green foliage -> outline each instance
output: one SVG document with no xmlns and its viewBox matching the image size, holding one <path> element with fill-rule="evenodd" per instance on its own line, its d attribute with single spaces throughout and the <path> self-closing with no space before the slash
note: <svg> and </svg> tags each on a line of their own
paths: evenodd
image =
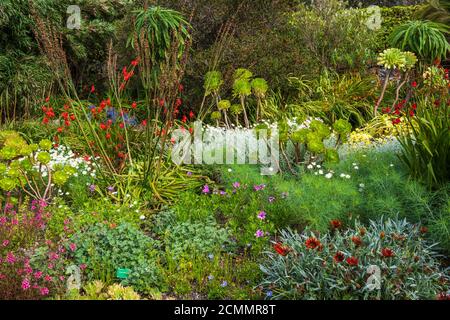
<svg viewBox="0 0 450 320">
<path fill-rule="evenodd" d="M 436 299 L 438 295 L 448 290 L 449 274 L 441 268 L 438 257 L 431 244 L 424 240 L 418 226 L 399 220 L 381 219 L 371 223 L 367 228 L 358 223 L 351 229 L 343 231 L 337 230 L 318 236 L 308 230 L 301 234 L 288 230 L 281 231 L 280 245 L 290 252 L 285 256 L 270 252 L 261 266 L 265 280 L 260 284 L 267 290 L 272 290 L 274 299 L 368 299 L 398 300 Z M 378 282 L 381 286 L 381 290 L 370 290 L 368 285 L 375 285 L 376 281 L 368 281 L 369 276 L 376 270 L 368 271 L 370 266 L 377 266 L 380 271 Z M 312 241 L 318 242 L 316 247 L 312 247 Z"/>
<path fill-rule="evenodd" d="M 411 176 L 422 181 L 430 188 L 435 188 L 447 183 L 450 179 L 450 131 L 448 130 L 450 125 L 450 105 L 446 102 L 444 97 L 443 101 L 437 101 L 434 103 L 425 99 L 419 103 L 418 111 L 415 117 L 409 120 L 412 128 L 412 134 L 406 133 L 399 137 L 402 148 L 400 159 L 408 166 Z"/>
<path fill-rule="evenodd" d="M 385 6 L 381 7 L 381 16 L 382 18 L 381 29 L 376 32 L 376 46 L 374 49 L 375 52 L 381 52 L 386 49 L 390 47 L 389 41 L 389 37 L 394 29 L 399 26 L 414 19 L 416 14 L 419 7 L 414 5 L 409 6 L 397 6 L 389 7 Z"/>
<path fill-rule="evenodd" d="M 66 300 L 128 300 L 141 300 L 141 297 L 130 287 L 124 287 L 119 284 L 114 284 L 109 286 L 105 286 L 105 284 L 100 281 L 94 281 L 88 283 L 83 287 L 82 292 L 76 291 L 78 290 L 73 290 L 63 297 L 65 301 Z"/>
<path fill-rule="evenodd" d="M 427 5 L 423 7 L 420 11 L 420 15 L 423 20 L 429 20 L 434 22 L 441 23 L 446 25 L 450 25 L 450 0 L 428 0 Z"/>
<path fill-rule="evenodd" d="M 212 93 L 218 93 L 223 83 L 222 74 L 218 71 L 209 71 L 205 76 L 204 87 L 205 91 L 205 95 L 208 96 Z"/>
<path fill-rule="evenodd" d="M 160 230 L 160 234 L 163 238 L 166 250 L 175 259 L 184 256 L 195 254 L 206 256 L 212 253 L 221 251 L 223 246 L 228 242 L 228 234 L 227 230 L 219 227 L 212 216 L 201 221 L 181 221 L 177 222 L 175 214 L 169 210 L 158 215 L 164 215 L 157 218 L 159 223 L 155 226 L 156 230 Z M 161 225 L 161 221 L 167 221 L 167 224 Z"/>
<path fill-rule="evenodd" d="M 444 35 L 449 32 L 450 28 L 445 25 L 428 21 L 411 21 L 398 27 L 393 31 L 389 38 L 390 45 L 404 50 L 411 51 L 418 55 L 421 59 L 427 63 L 431 63 L 436 59 L 445 59 L 450 49 L 450 45 Z"/>
<path fill-rule="evenodd" d="M 162 286 L 161 277 L 161 271 L 157 265 L 156 254 L 155 250 L 158 244 L 154 240 L 144 234 L 139 230 L 127 224 L 122 224 L 116 227 L 103 224 L 95 224 L 73 235 L 71 241 L 76 244 L 77 248 L 75 254 L 75 258 L 78 264 L 86 264 L 87 268 L 86 271 L 88 280 L 100 280 L 108 284 L 114 281 L 114 276 L 118 268 L 131 270 L 129 277 L 120 283 L 126 286 L 132 285 L 134 289 L 140 292 L 150 292 L 155 288 Z"/>
</svg>

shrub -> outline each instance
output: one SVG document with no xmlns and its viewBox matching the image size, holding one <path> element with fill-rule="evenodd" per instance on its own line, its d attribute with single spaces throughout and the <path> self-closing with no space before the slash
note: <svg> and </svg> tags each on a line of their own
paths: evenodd
<svg viewBox="0 0 450 320">
<path fill-rule="evenodd" d="M 85 230 L 77 232 L 72 238 L 71 241 L 76 244 L 78 249 L 75 254 L 75 258 L 78 264 L 86 265 L 86 273 L 88 280 L 101 280 L 108 284 L 114 281 L 117 269 L 129 269 L 130 271 L 127 278 L 120 283 L 125 286 L 130 285 L 139 292 L 150 292 L 155 288 L 162 285 L 161 280 L 161 272 L 158 266 L 155 251 L 157 244 L 154 240 L 147 236 L 137 229 L 127 224 L 116 225 L 95 224 Z"/>
<path fill-rule="evenodd" d="M 279 243 L 275 246 L 276 252 L 268 252 L 261 268 L 264 274 L 264 280 L 261 284 L 273 299 L 382 299 L 386 300 L 407 299 L 435 299 L 439 294 L 448 290 L 450 276 L 440 267 L 438 257 L 433 250 L 433 246 L 423 239 L 419 227 L 405 221 L 387 220 L 374 221 L 366 228 L 356 222 L 355 228 L 344 231 L 337 229 L 327 234 L 319 235 L 306 231 L 301 234 L 288 230 L 282 231 Z M 336 220 L 334 226 L 340 226 Z"/>
</svg>

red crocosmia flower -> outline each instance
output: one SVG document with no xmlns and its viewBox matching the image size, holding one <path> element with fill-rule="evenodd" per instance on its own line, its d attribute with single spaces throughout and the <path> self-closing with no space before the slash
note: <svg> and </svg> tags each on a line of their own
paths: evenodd
<svg viewBox="0 0 450 320">
<path fill-rule="evenodd" d="M 92 93 L 96 92 L 95 91 L 95 87 L 96 86 L 92 85 L 90 91 Z"/>
<path fill-rule="evenodd" d="M 358 264 L 358 260 L 357 258 L 352 256 L 352 257 L 347 258 L 346 261 L 348 265 L 353 266 L 357 266 Z"/>
<path fill-rule="evenodd" d="M 195 115 L 192 111 L 189 113 L 189 118 L 192 119 L 196 116 Z"/>
<path fill-rule="evenodd" d="M 383 108 L 382 111 L 384 114 L 389 114 L 391 112 L 391 108 L 387 107 L 385 108 Z"/>
<path fill-rule="evenodd" d="M 127 66 L 123 67 L 122 72 L 122 74 L 124 77 L 128 74 L 127 67 L 125 67 Z"/>
<path fill-rule="evenodd" d="M 320 247 L 321 243 L 319 240 L 313 237 L 310 237 L 310 238 L 306 240 L 305 244 L 308 249 L 312 249 L 312 250 Z"/>
<path fill-rule="evenodd" d="M 184 86 L 181 84 L 179 84 L 178 88 L 179 92 L 183 92 L 184 90 Z"/>
<path fill-rule="evenodd" d="M 281 243 L 277 242 L 279 243 L 274 244 L 273 247 L 276 252 L 280 255 L 283 256 L 287 256 L 287 254 L 291 251 L 289 247 L 286 246 Z"/>
<path fill-rule="evenodd" d="M 337 229 L 341 227 L 342 225 L 341 221 L 337 220 L 333 220 L 330 222 L 332 227 L 335 229 Z"/>
<path fill-rule="evenodd" d="M 409 113 L 410 117 L 414 117 L 415 115 L 415 114 L 414 110 L 410 110 Z"/>
<path fill-rule="evenodd" d="M 107 125 L 103 123 L 100 124 L 100 129 L 103 130 L 107 130 Z"/>
<path fill-rule="evenodd" d="M 357 236 L 353 236 L 351 239 L 353 243 L 357 246 L 359 246 L 363 243 L 362 242 L 361 238 Z"/>
<path fill-rule="evenodd" d="M 108 106 L 111 106 L 111 99 L 109 98 L 107 98 L 106 103 Z"/>
<path fill-rule="evenodd" d="M 185 123 L 187 122 L 187 117 L 184 115 L 182 118 L 182 122 Z"/>
<path fill-rule="evenodd" d="M 191 126 L 189 129 L 190 134 L 194 133 L 193 132 L 193 128 Z"/>
<path fill-rule="evenodd" d="M 73 113 L 71 116 L 70 114 L 70 118 L 73 122 L 76 118 L 74 114 Z"/>
<path fill-rule="evenodd" d="M 63 133 L 63 128 L 62 127 L 58 127 L 57 130 L 57 132 L 61 133 L 62 131 Z"/>
<path fill-rule="evenodd" d="M 388 258 L 393 257 L 395 256 L 394 252 L 391 249 L 387 248 L 383 248 L 381 252 L 382 256 Z"/>
<path fill-rule="evenodd" d="M 343 253 L 339 251 L 335 254 L 334 258 L 333 258 L 336 263 L 340 263 L 344 261 L 345 257 L 344 253 Z"/>
<path fill-rule="evenodd" d="M 165 103 L 164 99 L 160 99 L 159 103 L 160 107 L 162 107 L 166 104 Z"/>
<path fill-rule="evenodd" d="M 392 123 L 395 125 L 397 125 L 401 123 L 401 119 L 400 118 L 396 118 L 392 120 Z"/>
<path fill-rule="evenodd" d="M 417 110 L 417 105 L 415 102 L 411 107 L 413 110 Z"/>
<path fill-rule="evenodd" d="M 400 110 L 398 109 L 397 108 L 394 112 L 395 115 L 400 115 Z"/>
<path fill-rule="evenodd" d="M 132 61 L 131 62 L 132 67 L 133 66 L 137 66 L 139 63 L 139 58 L 136 59 Z"/>
<path fill-rule="evenodd" d="M 145 126 L 143 127 L 147 126 L 147 120 L 143 120 L 142 122 L 142 126 Z"/>
<path fill-rule="evenodd" d="M 46 97 L 45 102 L 49 102 L 50 101 L 50 97 L 48 97 L 50 96 Z"/>
<path fill-rule="evenodd" d="M 124 124 L 122 121 L 119 125 L 119 126 L 122 130 L 124 128 Z"/>
<path fill-rule="evenodd" d="M 106 139 L 110 139 L 111 138 L 111 134 L 109 133 L 108 132 L 105 136 Z"/>
<path fill-rule="evenodd" d="M 124 159 L 126 155 L 122 152 L 118 152 L 118 154 L 117 154 L 119 158 Z"/>
<path fill-rule="evenodd" d="M 110 127 L 113 122 L 111 119 L 110 119 L 108 119 L 107 122 Z M 123 116 L 123 115 L 122 114 L 122 116 Z"/>
<path fill-rule="evenodd" d="M 44 117 L 42 121 L 43 124 L 48 124 L 49 120 L 47 117 Z"/>
<path fill-rule="evenodd" d="M 68 126 L 66 127 L 70 126 L 71 122 L 70 124 L 70 121 L 66 120 L 65 122 L 65 126 Z"/>
<path fill-rule="evenodd" d="M 413 88 L 416 88 L 418 84 L 417 83 L 416 81 L 413 81 L 411 85 Z"/>
<path fill-rule="evenodd" d="M 137 103 L 135 102 L 134 101 L 131 105 L 132 108 L 135 109 L 137 108 Z"/>
<path fill-rule="evenodd" d="M 181 106 L 182 104 L 182 100 L 179 98 L 176 99 L 175 107 L 177 108 Z"/>
</svg>

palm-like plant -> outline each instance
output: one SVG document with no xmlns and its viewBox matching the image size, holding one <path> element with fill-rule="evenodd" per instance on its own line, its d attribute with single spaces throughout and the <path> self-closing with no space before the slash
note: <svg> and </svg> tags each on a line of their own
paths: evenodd
<svg viewBox="0 0 450 320">
<path fill-rule="evenodd" d="M 410 51 L 414 53 L 425 62 L 430 63 L 438 59 L 445 59 L 450 49 L 450 45 L 447 40 L 445 34 L 449 34 L 450 27 L 447 25 L 430 21 L 418 21 L 411 21 L 396 28 L 392 33 L 389 38 L 391 46 L 398 48 L 404 51 Z"/>
<path fill-rule="evenodd" d="M 185 19 L 182 14 L 177 11 L 157 6 L 139 9 L 134 11 L 135 16 L 134 31 L 128 38 L 127 46 L 130 46 L 142 53 L 142 62 L 139 67 L 146 69 L 141 74 L 144 86 L 148 89 L 155 85 L 163 63 L 165 63 L 174 42 L 178 44 L 178 58 L 181 58 L 186 47 L 185 45 L 190 38 L 190 32 L 189 34 L 190 25 Z M 151 78 L 147 79 L 150 74 Z"/>
<path fill-rule="evenodd" d="M 265 79 L 260 78 L 256 78 L 252 80 L 251 84 L 253 92 L 257 99 L 257 105 L 256 120 L 259 121 L 262 114 L 262 99 L 264 99 L 266 94 L 268 90 L 268 85 Z"/>
<path fill-rule="evenodd" d="M 246 110 L 245 102 L 245 98 L 251 95 L 252 91 L 252 88 L 250 80 L 252 74 L 249 70 L 241 68 L 236 70 L 234 74 L 233 95 L 240 98 L 240 100 L 244 116 L 244 121 L 246 128 L 249 128 L 249 121 Z"/>
</svg>

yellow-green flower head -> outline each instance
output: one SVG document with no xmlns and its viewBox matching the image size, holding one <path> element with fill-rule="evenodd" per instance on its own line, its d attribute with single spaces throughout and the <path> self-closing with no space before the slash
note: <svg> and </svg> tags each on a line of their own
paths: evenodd
<svg viewBox="0 0 450 320">
<path fill-rule="evenodd" d="M 245 79 L 237 79 L 239 80 L 235 80 L 233 87 L 233 94 L 236 96 L 247 96 L 251 95 L 251 85 L 249 81 Z"/>
<path fill-rule="evenodd" d="M 406 64 L 406 58 L 404 52 L 397 48 L 389 48 L 380 53 L 378 59 L 378 65 L 382 66 L 387 69 L 391 70 L 396 69 L 401 69 L 405 68 Z"/>
<path fill-rule="evenodd" d="M 209 71 L 205 76 L 205 80 L 204 85 L 205 93 L 206 95 L 210 95 L 211 93 L 219 91 L 219 90 L 223 83 L 222 74 L 218 71 Z"/>
<path fill-rule="evenodd" d="M 239 104 L 233 104 L 230 108 L 231 113 L 234 115 L 239 115 L 241 114 L 243 110 L 242 111 L 242 106 Z"/>
<path fill-rule="evenodd" d="M 267 92 L 268 90 L 268 85 L 265 79 L 261 78 L 256 78 L 252 80 L 251 85 L 252 88 L 255 95 L 256 96 L 260 98 L 263 98 Z"/>
<path fill-rule="evenodd" d="M 408 52 L 404 52 L 405 60 L 406 58 L 406 63 L 405 68 L 409 70 L 413 68 L 417 62 L 418 60 L 415 54 L 411 52 L 407 51 Z"/>
<path fill-rule="evenodd" d="M 37 160 L 41 163 L 45 165 L 49 163 L 51 159 L 51 157 L 49 153 L 47 152 L 40 152 L 37 156 Z"/>
<path fill-rule="evenodd" d="M 292 134 L 291 136 L 291 140 L 295 143 L 302 143 L 302 144 L 306 143 L 308 134 L 312 132 L 308 129 L 300 129 Z"/>
<path fill-rule="evenodd" d="M 222 100 L 220 101 L 219 101 L 218 105 L 218 109 L 221 110 L 228 110 L 231 106 L 231 102 L 228 100 Z"/>
<path fill-rule="evenodd" d="M 39 146 L 42 150 L 50 151 L 48 150 L 50 150 L 52 146 L 52 142 L 51 141 L 47 139 L 44 139 L 40 141 Z"/>
<path fill-rule="evenodd" d="M 211 119 L 214 120 L 220 120 L 222 116 L 220 112 L 218 111 L 214 111 L 216 112 L 212 112 L 211 115 Z"/>
<path fill-rule="evenodd" d="M 253 76 L 252 72 L 247 69 L 243 68 L 238 68 L 234 73 L 233 79 L 236 80 L 247 80 L 247 81 Z"/>
</svg>

